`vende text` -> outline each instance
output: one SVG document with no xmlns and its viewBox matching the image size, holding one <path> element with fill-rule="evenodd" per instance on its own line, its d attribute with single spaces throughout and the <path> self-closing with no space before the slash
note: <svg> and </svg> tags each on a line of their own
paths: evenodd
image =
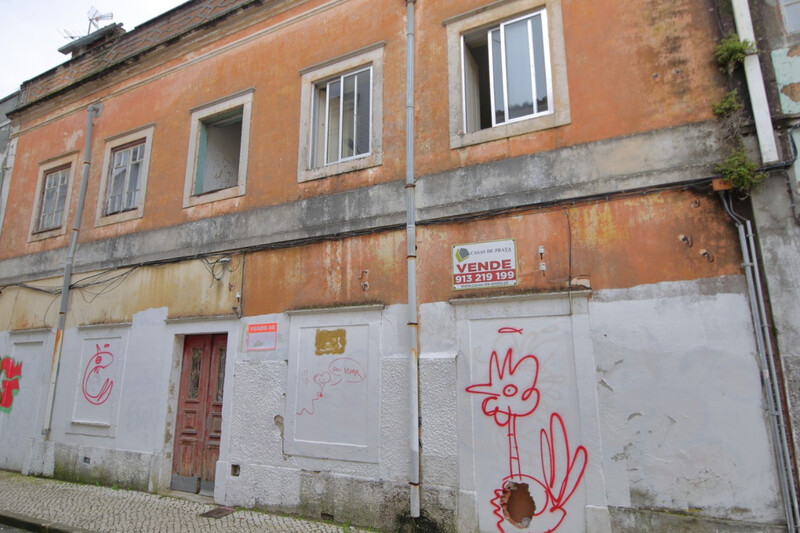
<svg viewBox="0 0 800 533">
<path fill-rule="evenodd" d="M 485 272 L 501 270 L 508 270 L 512 268 L 511 261 L 509 258 L 501 261 L 496 260 L 481 262 L 475 262 L 456 265 L 459 273 L 470 272 Z"/>
</svg>

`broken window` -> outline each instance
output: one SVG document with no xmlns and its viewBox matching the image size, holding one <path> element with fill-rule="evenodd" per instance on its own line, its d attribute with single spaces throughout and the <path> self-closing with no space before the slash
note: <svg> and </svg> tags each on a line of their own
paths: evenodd
<svg viewBox="0 0 800 533">
<path fill-rule="evenodd" d="M 184 207 L 200 204 L 243 195 L 245 190 L 252 95 L 252 89 L 240 93 L 200 107 L 193 110 L 184 199 Z"/>
<path fill-rule="evenodd" d="M 145 141 L 141 140 L 130 145 L 122 147 L 112 151 L 111 162 L 107 179 L 107 193 L 105 215 L 110 215 L 134 209 L 138 206 L 138 202 L 140 186 L 140 178 L 145 150 Z"/>
<path fill-rule="evenodd" d="M 62 227 L 63 217 L 68 192 L 70 176 L 70 165 L 46 171 L 44 175 L 39 206 L 39 210 L 38 221 L 36 227 L 36 232 L 42 232 Z"/>
<path fill-rule="evenodd" d="M 201 120 L 197 167 L 193 195 L 200 195 L 235 186 L 238 181 L 239 165 L 242 131 L 242 107 Z"/>
<path fill-rule="evenodd" d="M 149 124 L 106 139 L 103 167 L 105 171 L 101 183 L 101 193 L 98 200 L 95 225 L 100 226 L 143 217 L 144 206 L 149 162 L 155 125 Z"/>
</svg>

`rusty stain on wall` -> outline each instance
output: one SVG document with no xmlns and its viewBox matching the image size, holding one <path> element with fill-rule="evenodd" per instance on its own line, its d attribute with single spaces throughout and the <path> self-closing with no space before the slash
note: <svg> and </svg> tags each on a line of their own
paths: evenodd
<svg viewBox="0 0 800 533">
<path fill-rule="evenodd" d="M 338 240 L 280 249 L 249 253 L 245 263 L 247 282 L 244 286 L 243 298 L 247 315 L 258 315 L 310 307 L 324 307 L 376 303 L 397 303 L 405 301 L 406 285 L 405 232 L 395 230 Z M 366 292 L 363 287 L 365 270 L 369 272 L 369 286 Z"/>
<path fill-rule="evenodd" d="M 418 274 L 420 303 L 446 301 L 457 296 L 462 297 L 513 294 L 523 291 L 541 292 L 565 290 L 569 281 L 580 276 L 590 280 L 592 289 L 623 288 L 664 281 L 679 281 L 741 273 L 741 261 L 734 229 L 717 198 L 710 194 L 674 191 L 547 210 L 527 212 L 513 217 L 501 216 L 477 222 L 419 227 Z M 452 266 L 448 260 L 452 244 L 516 238 L 519 286 L 515 288 L 481 289 L 454 292 L 452 286 Z M 544 277 L 540 270 L 539 244 L 547 250 L 547 269 Z M 682 235 L 692 234 L 694 248 L 688 248 L 678 237 Z M 701 249 L 709 250 L 715 257 L 713 264 L 697 252 Z"/>
<path fill-rule="evenodd" d="M 238 302 L 236 295 L 241 292 L 243 269 L 241 263 L 242 255 L 234 255 L 224 268 L 217 266 L 211 272 L 203 260 L 191 260 L 164 265 L 140 267 L 132 270 L 123 269 L 107 272 L 90 272 L 74 275 L 73 283 L 86 285 L 87 281 L 103 275 L 108 282 L 71 289 L 67 327 L 131 322 L 135 313 L 148 309 L 168 307 L 170 318 L 231 315 Z M 9 287 L 0 292 L 0 321 L 12 331 L 55 326 L 58 316 L 58 305 L 54 303 L 60 293 L 60 278 L 35 281 L 32 285 L 51 288 L 55 292 L 51 294 L 25 288 Z"/>
</svg>

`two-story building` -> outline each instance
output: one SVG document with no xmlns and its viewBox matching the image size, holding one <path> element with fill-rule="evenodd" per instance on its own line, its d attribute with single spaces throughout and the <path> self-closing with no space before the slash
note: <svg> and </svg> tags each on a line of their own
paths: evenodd
<svg viewBox="0 0 800 533">
<path fill-rule="evenodd" d="M 728 32 L 753 21 L 747 1 L 385 0 L 195 0 L 128 31 L 112 24 L 66 46 L 71 60 L 23 84 L 13 113 L 0 209 L 0 468 L 151 491 L 178 490 L 209 495 L 218 503 L 325 518 L 397 531 L 416 520 L 440 531 L 785 531 L 796 527 L 794 408 L 785 386 L 794 378 L 792 320 L 768 304 L 797 305 L 781 285 L 793 263 L 780 265 L 764 248 L 798 248 L 792 211 L 796 186 L 787 131 L 774 126 L 776 84 L 763 74 L 759 101 L 753 52 L 729 77 L 714 60 L 715 47 Z M 728 129 L 711 108 L 734 88 L 744 103 L 741 146 L 769 177 L 752 201 L 712 185 L 729 150 Z M 784 46 L 797 40 L 787 27 L 797 2 L 782 0 L 766 20 L 785 31 Z M 768 243 L 749 229 L 755 213 L 758 224 L 775 225 Z"/>
</svg>

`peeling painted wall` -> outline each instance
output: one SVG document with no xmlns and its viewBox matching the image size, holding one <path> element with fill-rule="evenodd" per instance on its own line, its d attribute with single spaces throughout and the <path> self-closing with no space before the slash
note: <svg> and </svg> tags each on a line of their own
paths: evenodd
<svg viewBox="0 0 800 533">
<path fill-rule="evenodd" d="M 170 319 L 225 316 L 241 312 L 241 299 L 243 268 L 243 256 L 228 254 L 178 263 L 81 273 L 73 277 L 66 327 L 123 323 L 129 323 L 137 312 L 153 308 L 168 307 Z M 7 287 L 0 294 L 0 323 L 12 331 L 54 327 L 58 321 L 61 280 L 56 278 L 38 280 L 27 286 Z"/>
<path fill-rule="evenodd" d="M 750 316 L 741 277 L 732 277 L 692 284 L 666 283 L 629 290 L 599 291 L 591 301 L 592 341 L 596 360 L 600 423 L 603 446 L 603 462 L 610 506 L 634 509 L 666 509 L 719 518 L 759 522 L 778 522 L 783 514 L 770 442 Z"/>
<path fill-rule="evenodd" d="M 777 49 L 771 51 L 772 62 L 775 70 L 775 74 L 781 109 L 783 113 L 788 114 L 800 113 L 800 70 L 800 44 L 789 48 Z"/>
</svg>

